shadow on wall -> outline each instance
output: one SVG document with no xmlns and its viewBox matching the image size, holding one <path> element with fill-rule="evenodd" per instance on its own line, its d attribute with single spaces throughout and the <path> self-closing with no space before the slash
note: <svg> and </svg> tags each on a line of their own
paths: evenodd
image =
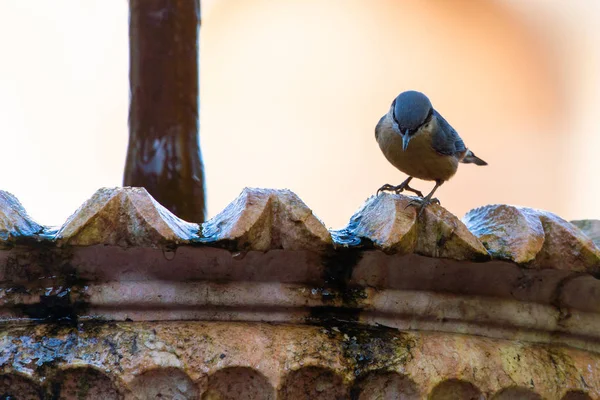
<svg viewBox="0 0 600 400">
<path fill-rule="evenodd" d="M 385 161 L 374 140 L 374 126 L 398 93 L 409 88 L 424 91 L 476 153 L 491 164 L 483 170 L 462 165 L 456 177 L 439 191 L 442 204 L 458 215 L 481 204 L 507 202 L 549 209 L 564 214 L 564 199 L 551 189 L 561 167 L 557 132 L 563 122 L 559 115 L 561 83 L 542 46 L 516 15 L 494 1 L 402 2 L 391 0 L 372 3 L 357 0 L 307 1 L 254 1 L 215 0 L 206 2 L 202 33 L 202 137 L 208 173 L 210 215 L 214 215 L 246 186 L 288 187 L 300 195 L 322 218 L 337 227 L 344 224 L 348 215 L 383 183 L 398 184 L 405 177 Z M 422 182 L 415 184 L 424 192 L 430 191 L 432 183 Z"/>
</svg>

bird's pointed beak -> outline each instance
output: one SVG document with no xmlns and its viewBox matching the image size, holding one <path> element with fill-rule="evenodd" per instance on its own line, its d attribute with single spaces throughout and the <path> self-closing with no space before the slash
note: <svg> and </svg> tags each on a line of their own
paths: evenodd
<svg viewBox="0 0 600 400">
<path fill-rule="evenodd" d="M 410 141 L 412 137 L 409 135 L 409 131 L 408 128 L 402 136 L 403 146 L 403 151 L 407 151 L 406 150 Z"/>
</svg>

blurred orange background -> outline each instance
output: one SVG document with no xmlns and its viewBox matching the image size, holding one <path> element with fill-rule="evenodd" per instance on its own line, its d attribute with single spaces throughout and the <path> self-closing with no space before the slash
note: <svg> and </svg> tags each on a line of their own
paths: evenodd
<svg viewBox="0 0 600 400">
<path fill-rule="evenodd" d="M 461 166 L 456 176 L 436 193 L 444 206 L 460 217 L 473 207 L 491 203 L 508 203 L 550 210 L 567 219 L 599 218 L 597 173 L 600 169 L 600 127 L 594 122 L 600 106 L 600 3 L 596 0 L 471 1 L 467 0 L 203 0 L 201 38 L 201 143 L 205 165 L 209 217 L 221 211 L 245 186 L 287 188 L 297 193 L 329 227 L 343 227 L 353 212 L 384 183 L 398 184 L 406 177 L 386 162 L 374 139 L 374 126 L 398 93 L 410 89 L 423 91 L 474 152 L 489 163 L 489 167 Z M 99 187 L 121 185 L 128 134 L 128 3 L 124 0 L 1 0 L 0 5 L 0 158 L 3 162 L 0 188 L 15 193 L 35 219 L 46 224 L 59 224 Z M 413 185 L 426 193 L 433 187 L 431 181 Z"/>
</svg>

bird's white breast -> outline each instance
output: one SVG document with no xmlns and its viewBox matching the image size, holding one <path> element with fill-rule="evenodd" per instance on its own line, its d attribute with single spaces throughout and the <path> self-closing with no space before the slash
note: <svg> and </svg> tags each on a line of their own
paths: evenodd
<svg viewBox="0 0 600 400">
<path fill-rule="evenodd" d="M 451 156 L 441 155 L 432 148 L 431 129 L 435 127 L 435 119 L 433 119 L 429 128 L 421 129 L 410 141 L 405 152 L 402 148 L 402 137 L 393 127 L 392 119 L 388 113 L 380 125 L 376 136 L 379 145 L 383 153 L 390 163 L 403 172 L 410 176 L 424 180 L 437 180 L 448 181 L 455 173 L 458 166 L 458 158 Z"/>
</svg>

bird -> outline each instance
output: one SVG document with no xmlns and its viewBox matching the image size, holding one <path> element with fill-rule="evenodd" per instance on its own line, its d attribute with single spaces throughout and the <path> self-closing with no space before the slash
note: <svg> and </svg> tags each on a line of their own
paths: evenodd
<svg viewBox="0 0 600 400">
<path fill-rule="evenodd" d="M 378 122 L 375 129 L 375 137 L 381 150 L 388 161 L 396 168 L 408 175 L 407 179 L 397 186 L 386 184 L 378 189 L 377 195 L 384 191 L 392 191 L 398 194 L 404 191 L 411 191 L 419 197 L 411 200 L 408 205 L 414 205 L 419 206 L 418 215 L 420 216 L 426 206 L 432 203 L 439 204 L 439 200 L 432 197 L 436 190 L 445 182 L 454 176 L 457 170 L 459 163 L 472 164 L 483 166 L 488 164 L 468 149 L 455 129 L 434 109 L 430 100 L 426 95 L 417 91 L 411 90 L 400 93 L 393 101 L 388 111 Z M 435 181 L 435 186 L 424 198 L 422 192 L 409 186 L 413 178 L 429 181 Z"/>
</svg>

